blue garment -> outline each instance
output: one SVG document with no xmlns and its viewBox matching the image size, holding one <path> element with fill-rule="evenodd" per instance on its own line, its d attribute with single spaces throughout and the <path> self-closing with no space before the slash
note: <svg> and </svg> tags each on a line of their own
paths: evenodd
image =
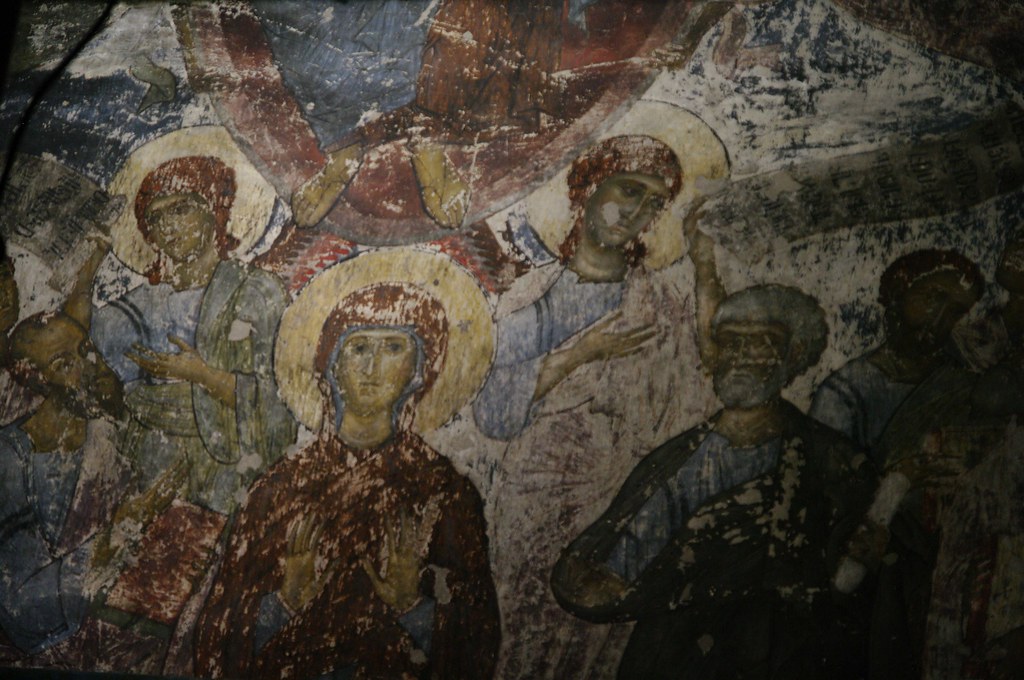
<svg viewBox="0 0 1024 680">
<path fill-rule="evenodd" d="M 565 268 L 553 283 L 537 301 L 498 321 L 496 357 L 488 378 L 474 404 L 474 415 L 477 426 L 488 437 L 509 440 L 519 434 L 530 419 L 533 398 L 542 362 L 547 354 L 621 305 L 625 286 L 624 282 L 583 282 L 575 272 Z"/>
<path fill-rule="evenodd" d="M 689 516 L 709 499 L 765 474 L 777 466 L 781 449 L 781 440 L 775 439 L 753 448 L 733 447 L 725 437 L 712 431 L 703 441 L 693 455 L 670 477 L 663 481 L 622 529 L 617 542 L 606 564 L 613 571 L 630 583 L 634 582 L 663 549 Z"/>
<path fill-rule="evenodd" d="M 354 3 L 260 0 L 251 5 L 261 22 L 285 83 L 291 89 L 311 126 L 323 146 L 329 146 L 355 128 L 370 107 L 385 113 L 415 100 L 415 87 L 430 21 L 426 20 L 436 11 L 437 3 L 429 0 L 366 0 Z"/>
<path fill-rule="evenodd" d="M 74 634 L 81 623 L 87 605 L 83 591 L 83 581 L 90 555 L 91 544 L 84 544 L 63 552 L 61 537 L 74 496 L 81 468 L 83 451 L 36 453 L 27 435 L 16 423 L 0 429 L 0 483 L 4 492 L 0 496 L 0 625 L 8 638 L 20 649 L 29 654 L 38 652 Z"/>
<path fill-rule="evenodd" d="M 124 356 L 136 342 L 155 351 L 175 353 L 180 350 L 168 340 L 168 334 L 173 334 L 194 346 L 204 288 L 177 291 L 166 283 L 156 285 L 143 285 L 93 311 L 90 333 L 93 341 L 107 363 L 118 375 L 124 384 L 143 378 L 150 382 L 154 380 L 134 362 Z"/>
<path fill-rule="evenodd" d="M 292 616 L 276 592 L 264 595 L 260 602 L 254 633 L 254 646 L 258 653 L 278 631 L 286 625 Z M 434 619 L 436 600 L 429 596 L 422 596 L 420 600 L 412 609 L 398 617 L 398 622 L 412 638 L 420 650 L 429 655 L 434 628 Z"/>
<path fill-rule="evenodd" d="M 887 377 L 880 369 L 865 356 L 850 361 L 830 375 L 816 390 L 808 415 L 820 422 L 844 434 L 858 445 L 876 455 L 875 449 L 889 421 L 917 385 L 897 382 Z M 875 462 L 880 470 L 884 462 L 875 455 Z"/>
<path fill-rule="evenodd" d="M 800 678 L 853 677 L 849 670 L 859 672 L 860 646 L 866 632 L 855 603 L 833 597 L 834 548 L 845 545 L 853 529 L 862 518 L 876 490 L 873 472 L 865 457 L 836 432 L 806 416 L 784 400 L 779 405 L 779 440 L 775 443 L 777 463 L 755 477 L 710 496 L 692 510 L 654 560 L 620 594 L 595 585 L 594 574 L 607 567 L 612 553 L 639 510 L 662 491 L 688 463 L 694 463 L 690 476 L 712 458 L 734 464 L 711 465 L 713 483 L 699 493 L 713 493 L 711 486 L 730 484 L 771 458 L 769 450 L 732 449 L 711 437 L 719 416 L 665 442 L 640 461 L 603 515 L 568 545 L 552 571 L 550 584 L 557 601 L 572 614 L 593 622 L 636 620 L 618 671 L 618 678 L 712 678 L 771 677 Z"/>
<path fill-rule="evenodd" d="M 220 261 L 206 287 L 177 291 L 167 284 L 143 285 L 93 313 L 91 335 L 98 349 L 127 385 L 126 402 L 133 417 L 123 436 L 122 451 L 132 462 L 147 487 L 183 458 L 189 463 L 187 500 L 225 515 L 234 510 L 240 493 L 295 440 L 296 423 L 278 394 L 272 359 L 277 326 L 289 297 L 277 276 L 256 267 L 231 260 Z M 166 339 L 169 332 L 191 344 L 210 367 L 231 373 L 235 379 L 235 399 L 233 407 L 212 396 L 203 386 L 182 382 L 153 379 L 123 355 L 135 341 L 160 352 L 176 353 L 181 350 Z M 240 466 L 243 457 L 259 456 Z"/>
<path fill-rule="evenodd" d="M 440 3 L 435 0 L 364 0 L 348 3 L 302 0 L 258 0 L 251 5 L 263 27 L 284 81 L 295 97 L 322 146 L 329 147 L 357 127 L 369 110 L 387 112 L 415 102 L 416 87 L 429 30 Z M 600 0 L 569 0 L 568 18 L 580 30 L 586 31 L 586 10 Z"/>
</svg>

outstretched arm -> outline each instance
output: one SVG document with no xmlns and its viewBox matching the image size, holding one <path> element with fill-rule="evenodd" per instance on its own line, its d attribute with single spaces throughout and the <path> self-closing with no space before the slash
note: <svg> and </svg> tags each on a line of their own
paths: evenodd
<svg viewBox="0 0 1024 680">
<path fill-rule="evenodd" d="M 626 356 L 640 350 L 642 345 L 657 333 L 652 324 L 620 332 L 608 330 L 622 315 L 617 313 L 607 319 L 593 326 L 571 346 L 557 349 L 546 356 L 541 365 L 533 400 L 538 401 L 576 369 L 588 363 Z"/>
<path fill-rule="evenodd" d="M 715 258 L 714 241 L 697 226 L 703 214 L 699 202 L 684 219 L 683 227 L 689 246 L 688 254 L 694 265 L 696 280 L 695 286 L 697 319 L 698 345 L 702 361 L 706 367 L 713 367 L 718 353 L 712 335 L 711 324 L 715 313 L 726 296 L 725 290 L 720 279 Z"/>
<path fill-rule="evenodd" d="M 110 241 L 106 235 L 98 235 L 90 238 L 94 245 L 94 250 L 80 269 L 74 285 L 64 306 L 64 312 L 86 329 L 90 328 L 92 309 L 92 288 L 94 279 L 101 263 L 111 248 Z"/>
<path fill-rule="evenodd" d="M 133 351 L 124 355 L 155 377 L 182 380 L 205 387 L 213 397 L 229 408 L 235 408 L 235 396 L 236 378 L 232 373 L 210 366 L 194 348 L 181 338 L 169 334 L 168 339 L 180 349 L 178 353 L 157 352 L 137 343 L 133 345 Z"/>
</svg>

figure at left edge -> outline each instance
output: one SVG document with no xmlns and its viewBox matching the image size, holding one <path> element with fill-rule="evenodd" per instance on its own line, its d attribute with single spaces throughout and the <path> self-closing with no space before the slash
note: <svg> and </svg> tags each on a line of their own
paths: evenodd
<svg viewBox="0 0 1024 680">
<path fill-rule="evenodd" d="M 19 323 L 11 334 L 9 349 L 12 373 L 22 385 L 41 399 L 32 411 L 0 430 L 0 527 L 0 664 L 61 662 L 86 618 L 91 596 L 89 569 L 99 530 L 110 520 L 128 477 L 128 467 L 115 449 L 116 431 L 124 413 L 123 386 L 95 349 L 88 335 L 90 306 L 88 300 L 92 274 L 107 250 L 101 246 L 87 263 L 65 306 L 56 312 L 35 314 Z"/>
</svg>

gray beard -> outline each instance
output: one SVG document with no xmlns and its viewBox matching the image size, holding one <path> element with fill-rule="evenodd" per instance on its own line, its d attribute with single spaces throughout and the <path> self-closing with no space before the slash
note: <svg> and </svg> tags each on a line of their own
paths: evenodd
<svg viewBox="0 0 1024 680">
<path fill-rule="evenodd" d="M 714 388 L 718 397 L 727 408 L 751 408 L 765 403 L 778 396 L 787 382 L 784 367 L 780 367 L 763 379 L 742 369 L 736 369 L 730 368 L 717 371 L 714 376 Z"/>
</svg>

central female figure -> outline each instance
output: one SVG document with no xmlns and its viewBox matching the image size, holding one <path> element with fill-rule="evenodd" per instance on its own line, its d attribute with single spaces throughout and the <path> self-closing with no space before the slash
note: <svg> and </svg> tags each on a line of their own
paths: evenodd
<svg viewBox="0 0 1024 680">
<path fill-rule="evenodd" d="M 339 302 L 323 324 L 313 359 L 324 401 L 324 415 L 317 440 L 299 455 L 279 462 L 253 487 L 230 540 L 226 558 L 200 621 L 196 647 L 197 673 L 214 677 L 314 678 L 330 672 L 335 677 L 482 678 L 491 676 L 500 634 L 495 591 L 491 577 L 481 499 L 472 483 L 410 429 L 418 403 L 436 382 L 447 351 L 449 322 L 438 299 L 411 284 L 381 282 L 359 288 Z"/>
</svg>

